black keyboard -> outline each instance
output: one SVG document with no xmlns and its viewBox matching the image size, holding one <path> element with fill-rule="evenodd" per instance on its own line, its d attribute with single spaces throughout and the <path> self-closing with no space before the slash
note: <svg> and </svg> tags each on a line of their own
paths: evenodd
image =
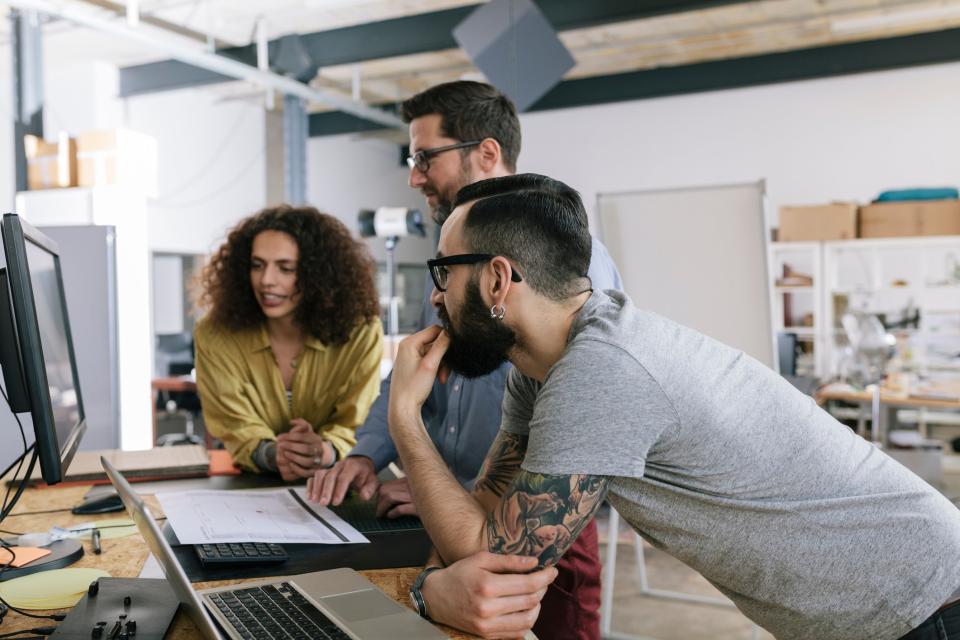
<svg viewBox="0 0 960 640">
<path fill-rule="evenodd" d="M 223 544 L 195 544 L 194 548 L 203 566 L 218 565 L 249 564 L 280 563 L 285 562 L 289 557 L 281 545 L 266 543 L 225 543 Z"/>
<path fill-rule="evenodd" d="M 309 640 L 315 638 L 330 640 L 351 640 L 349 636 L 338 627 L 318 609 L 286 582 L 278 584 L 213 593 L 207 596 L 244 640 Z"/>
<path fill-rule="evenodd" d="M 422 529 L 423 525 L 419 518 L 412 516 L 405 516 L 398 518 L 378 518 L 376 514 L 376 500 L 364 501 L 354 494 L 344 499 L 340 506 L 330 506 L 334 512 L 361 533 L 366 533 Z"/>
</svg>

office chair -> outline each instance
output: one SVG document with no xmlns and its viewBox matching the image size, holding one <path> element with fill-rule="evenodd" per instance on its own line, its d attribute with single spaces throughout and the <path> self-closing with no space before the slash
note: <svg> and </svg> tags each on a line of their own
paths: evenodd
<svg viewBox="0 0 960 640">
<path fill-rule="evenodd" d="M 200 444 L 204 442 L 204 435 L 202 425 L 202 412 L 198 394 L 194 391 L 171 391 L 162 389 L 158 391 L 156 400 L 157 446 L 169 446 L 185 444 Z M 159 335 L 156 339 L 156 357 L 157 371 L 164 377 L 184 376 L 192 373 L 194 365 L 193 339 L 189 332 Z"/>
</svg>

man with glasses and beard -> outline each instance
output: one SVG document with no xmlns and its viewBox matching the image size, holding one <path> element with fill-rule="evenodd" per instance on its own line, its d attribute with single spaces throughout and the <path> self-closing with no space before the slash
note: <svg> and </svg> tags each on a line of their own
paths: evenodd
<svg viewBox="0 0 960 640">
<path fill-rule="evenodd" d="M 520 123 L 513 103 L 494 87 L 484 83 L 461 81 L 435 86 L 405 101 L 400 111 L 410 130 L 409 185 L 423 194 L 436 222 L 442 225 L 450 213 L 453 200 L 461 188 L 476 181 L 514 174 L 521 144 Z M 493 368 L 466 355 L 464 365 L 444 383 L 437 382 L 421 410 L 425 426 L 450 471 L 462 486 L 472 488 L 476 499 L 483 504 L 495 504 L 498 484 L 483 481 L 474 484 L 485 456 L 497 436 L 501 420 L 500 408 L 510 364 L 502 360 Z M 388 377 L 364 425 L 357 432 L 357 446 L 331 469 L 318 472 L 310 482 L 309 496 L 322 504 L 338 505 L 352 488 L 366 500 L 379 493 L 378 513 L 393 517 L 418 513 L 406 479 L 379 484 L 375 474 L 398 456 L 388 431 L 387 406 L 391 385 Z M 541 603 L 541 616 L 533 630 L 540 638 L 587 640 L 599 640 L 600 571 L 596 527 L 592 523 L 556 567 L 560 572 Z M 597 289 L 622 289 L 619 274 L 603 244 L 593 238 L 589 269 L 585 274 Z M 433 285 L 428 277 L 420 328 L 438 323 L 437 311 L 429 301 Z M 476 632 L 481 624 L 500 629 L 502 620 L 479 620 L 467 629 Z M 486 566 L 511 560 L 485 557 Z"/>
<path fill-rule="evenodd" d="M 591 246 L 586 214 L 577 191 L 545 176 L 526 174 L 481 181 L 459 191 L 454 211 L 442 229 L 436 258 L 428 262 L 435 285 L 433 303 L 443 309 L 444 327 L 433 326 L 405 339 L 398 348 L 389 403 L 389 428 L 405 466 L 421 518 L 440 555 L 453 566 L 481 551 L 535 557 L 539 566 L 552 566 L 580 536 L 605 498 L 646 539 L 702 574 L 748 617 L 778 638 L 801 640 L 960 640 L 960 511 L 937 490 L 832 417 L 776 373 L 744 353 L 658 315 L 638 309 L 621 292 L 594 290 L 585 277 Z M 425 431 L 420 410 L 435 382 L 467 367 L 473 374 L 495 369 L 506 358 L 512 363 L 504 397 L 501 428 L 478 482 L 496 483 L 499 500 L 482 506 L 453 478 Z"/>
</svg>

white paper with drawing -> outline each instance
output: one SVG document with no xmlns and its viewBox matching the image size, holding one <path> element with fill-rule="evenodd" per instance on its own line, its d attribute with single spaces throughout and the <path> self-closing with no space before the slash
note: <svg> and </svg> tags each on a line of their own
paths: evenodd
<svg viewBox="0 0 960 640">
<path fill-rule="evenodd" d="M 157 497 L 166 516 L 181 544 L 208 544 L 242 542 L 336 544 L 370 542 L 363 535 L 329 509 L 306 501 L 304 487 L 266 491 L 231 491 L 201 490 L 157 493 Z"/>
</svg>

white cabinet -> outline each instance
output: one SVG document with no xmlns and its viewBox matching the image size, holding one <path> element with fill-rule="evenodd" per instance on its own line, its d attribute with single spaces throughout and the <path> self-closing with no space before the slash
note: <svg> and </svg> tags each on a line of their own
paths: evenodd
<svg viewBox="0 0 960 640">
<path fill-rule="evenodd" d="M 808 357 L 798 361 L 798 373 L 812 373 L 823 378 L 835 375 L 846 340 L 838 320 L 848 308 L 878 314 L 887 326 L 900 324 L 891 330 L 898 338 L 898 366 L 924 375 L 948 372 L 960 374 L 960 235 L 910 238 L 868 239 L 815 243 L 771 243 L 770 248 L 771 282 L 774 333 L 795 332 Z M 779 286 L 777 280 L 783 277 L 785 266 L 813 277 L 809 286 Z"/>
<path fill-rule="evenodd" d="M 115 186 L 43 190 L 17 193 L 15 211 L 35 227 L 108 226 L 114 228 L 116 327 L 98 327 L 101 332 L 115 332 L 116 375 L 118 380 L 120 445 L 124 449 L 144 449 L 152 446 L 152 402 L 151 379 L 152 340 L 150 304 L 150 270 L 146 214 L 146 196 L 134 190 Z M 74 341 L 81 342 L 87 337 L 75 334 Z M 64 271 L 72 268 L 64 261 Z"/>
</svg>

